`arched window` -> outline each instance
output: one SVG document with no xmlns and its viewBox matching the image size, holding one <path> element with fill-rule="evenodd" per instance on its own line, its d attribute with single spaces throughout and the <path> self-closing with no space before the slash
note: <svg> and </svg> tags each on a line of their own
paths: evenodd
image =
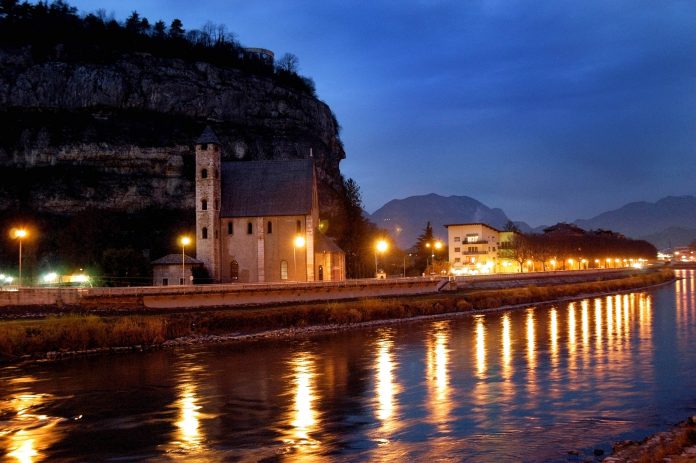
<svg viewBox="0 0 696 463">
<path fill-rule="evenodd" d="M 286 260 L 281 260 L 280 265 L 280 276 L 281 280 L 287 280 L 288 278 L 288 264 Z"/>
<path fill-rule="evenodd" d="M 231 221 L 227 223 L 227 231 L 229 235 L 232 235 L 233 233 L 233 221 L 232 223 Z"/>
<path fill-rule="evenodd" d="M 206 178 L 208 177 L 208 173 L 207 169 L 202 169 L 201 172 L 201 178 Z"/>
<path fill-rule="evenodd" d="M 247 227 L 247 234 L 252 234 L 253 232 L 253 227 L 251 222 L 248 222 Z"/>
<path fill-rule="evenodd" d="M 202 210 L 207 210 L 207 201 L 206 199 L 202 199 L 201 202 L 201 206 Z"/>
<path fill-rule="evenodd" d="M 297 233 L 301 233 L 302 231 L 302 224 L 300 220 L 297 220 L 296 225 L 296 231 Z"/>
<path fill-rule="evenodd" d="M 268 221 L 267 226 L 267 233 L 270 234 L 272 233 L 272 222 L 270 221 Z"/>
</svg>

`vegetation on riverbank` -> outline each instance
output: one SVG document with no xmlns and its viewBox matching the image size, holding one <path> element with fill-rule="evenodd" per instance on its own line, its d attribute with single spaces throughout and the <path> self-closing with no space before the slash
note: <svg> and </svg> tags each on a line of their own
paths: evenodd
<svg viewBox="0 0 696 463">
<path fill-rule="evenodd" d="M 696 461 L 696 424 L 693 417 L 691 417 L 668 431 L 657 433 L 639 442 L 628 441 L 615 444 L 611 455 L 603 461 L 610 463 L 621 463 L 625 462 L 646 463 L 665 461 L 676 463 L 683 463 Z"/>
<path fill-rule="evenodd" d="M 29 320 L 0 321 L 0 359 L 14 359 L 25 355 L 41 356 L 48 352 L 75 352 L 124 346 L 158 347 L 165 341 L 187 336 L 222 334 L 247 334 L 286 328 L 301 328 L 320 325 L 348 325 L 365 322 L 474 311 L 507 306 L 550 302 L 560 298 L 627 290 L 660 284 L 675 278 L 672 270 L 663 270 L 620 279 L 568 284 L 470 291 L 415 297 L 368 299 L 308 304 L 209 311 L 190 311 L 185 313 L 150 315 L 101 316 L 76 314 Z"/>
</svg>

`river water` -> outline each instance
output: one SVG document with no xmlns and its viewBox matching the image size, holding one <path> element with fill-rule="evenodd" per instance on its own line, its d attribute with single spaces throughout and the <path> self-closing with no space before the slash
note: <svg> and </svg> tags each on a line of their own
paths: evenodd
<svg viewBox="0 0 696 463">
<path fill-rule="evenodd" d="M 118 461 L 185 462 L 246 461 L 291 462 L 398 461 L 578 461 L 568 451 L 579 451 L 582 462 L 597 448 L 609 450 L 613 441 L 641 438 L 694 414 L 696 403 L 696 272 L 680 271 L 680 281 L 651 291 L 613 295 L 469 317 L 413 322 L 302 338 L 76 359 L 0 368 L 0 453 L 7 462 Z"/>
</svg>

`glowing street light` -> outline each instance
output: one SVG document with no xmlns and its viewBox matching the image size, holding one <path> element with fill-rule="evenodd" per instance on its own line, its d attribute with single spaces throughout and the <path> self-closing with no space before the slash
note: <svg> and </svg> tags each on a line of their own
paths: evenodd
<svg viewBox="0 0 696 463">
<path fill-rule="evenodd" d="M 384 240 L 378 240 L 375 245 L 375 275 L 377 278 L 378 272 L 378 253 L 384 254 L 387 251 L 388 247 L 388 243 Z"/>
<path fill-rule="evenodd" d="M 185 283 L 185 247 L 191 244 L 191 238 L 187 236 L 182 236 L 180 239 L 180 243 L 182 247 L 182 261 L 181 280 L 181 284 L 184 285 Z"/>
<path fill-rule="evenodd" d="M 28 236 L 28 231 L 25 229 L 19 228 L 21 229 L 13 229 L 12 236 L 19 241 L 19 263 L 18 268 L 19 266 L 18 286 L 22 286 L 22 240 Z"/>
<path fill-rule="evenodd" d="M 301 235 L 296 235 L 293 241 L 293 255 L 294 271 L 294 275 L 295 281 L 299 281 L 297 280 L 296 263 L 296 252 L 297 248 L 304 248 L 306 242 L 305 238 Z"/>
</svg>

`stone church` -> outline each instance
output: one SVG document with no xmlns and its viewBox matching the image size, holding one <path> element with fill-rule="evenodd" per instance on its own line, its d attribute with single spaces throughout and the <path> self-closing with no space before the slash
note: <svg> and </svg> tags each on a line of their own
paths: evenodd
<svg viewBox="0 0 696 463">
<path fill-rule="evenodd" d="M 345 254 L 334 242 L 319 231 L 318 191 L 313 159 L 221 162 L 221 143 L 211 128 L 207 127 L 196 142 L 195 151 L 196 174 L 195 178 L 196 202 L 196 258 L 202 261 L 214 282 L 265 282 L 339 280 L 345 279 Z"/>
</svg>

